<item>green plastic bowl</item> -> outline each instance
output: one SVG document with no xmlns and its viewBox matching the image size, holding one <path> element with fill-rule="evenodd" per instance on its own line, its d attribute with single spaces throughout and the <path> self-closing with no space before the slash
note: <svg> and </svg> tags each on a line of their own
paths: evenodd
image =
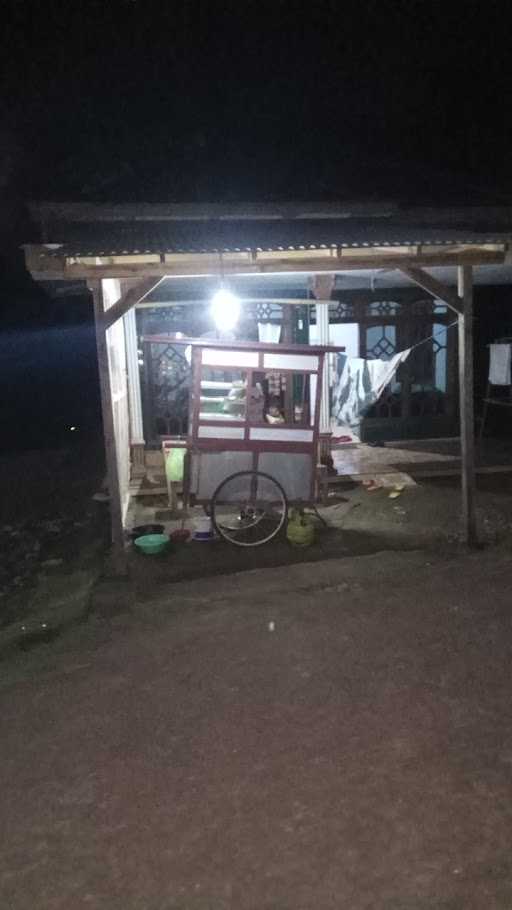
<svg viewBox="0 0 512 910">
<path fill-rule="evenodd" d="M 169 537 L 165 534 L 149 534 L 136 538 L 134 541 L 134 545 L 145 554 L 158 554 L 167 548 L 170 542 Z"/>
</svg>

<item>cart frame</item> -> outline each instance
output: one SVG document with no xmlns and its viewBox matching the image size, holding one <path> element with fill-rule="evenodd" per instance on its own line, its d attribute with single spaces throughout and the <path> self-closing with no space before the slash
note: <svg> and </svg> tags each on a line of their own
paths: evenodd
<svg viewBox="0 0 512 910">
<path fill-rule="evenodd" d="M 246 469 L 272 475 L 272 470 L 267 466 L 260 469 L 261 456 L 269 453 L 310 455 L 309 479 L 303 496 L 289 497 L 285 487 L 288 503 L 299 502 L 307 504 L 315 501 L 322 385 L 326 354 L 343 352 L 346 348 L 338 346 L 304 345 L 252 342 L 227 342 L 213 339 L 177 337 L 172 335 L 151 335 L 143 339 L 152 343 L 176 344 L 192 347 L 192 382 L 187 445 L 189 461 L 185 499 L 189 499 L 193 460 L 203 453 L 250 453 L 251 457 Z M 315 401 L 311 403 L 307 422 L 269 424 L 265 421 L 252 422 L 247 397 L 244 417 L 227 419 L 217 418 L 201 413 L 201 392 L 202 372 L 204 367 L 225 372 L 240 371 L 245 374 L 247 390 L 251 388 L 254 374 L 273 372 L 289 376 L 316 377 Z M 194 501 L 207 504 L 212 497 L 195 496 Z M 226 477 L 241 470 L 234 465 L 232 471 L 226 472 Z"/>
</svg>

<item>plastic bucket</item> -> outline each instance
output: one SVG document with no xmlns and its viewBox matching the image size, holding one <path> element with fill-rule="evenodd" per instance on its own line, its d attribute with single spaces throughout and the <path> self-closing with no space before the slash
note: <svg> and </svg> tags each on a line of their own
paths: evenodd
<svg viewBox="0 0 512 910">
<path fill-rule="evenodd" d="M 195 519 L 194 522 L 193 540 L 204 541 L 213 539 L 213 534 L 211 518 L 207 516 L 203 516 Z"/>
</svg>

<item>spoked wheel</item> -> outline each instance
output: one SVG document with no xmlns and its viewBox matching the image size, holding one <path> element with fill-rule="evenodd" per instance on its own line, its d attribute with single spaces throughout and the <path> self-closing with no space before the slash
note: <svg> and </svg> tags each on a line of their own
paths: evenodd
<svg viewBox="0 0 512 910">
<path fill-rule="evenodd" d="M 276 536 L 286 523 L 288 508 L 286 496 L 280 484 L 268 474 L 255 471 L 243 471 L 231 475 L 220 484 L 213 495 L 211 503 L 211 511 L 213 523 L 216 530 L 224 539 L 238 546 L 250 547 L 259 546 L 269 541 Z"/>
</svg>

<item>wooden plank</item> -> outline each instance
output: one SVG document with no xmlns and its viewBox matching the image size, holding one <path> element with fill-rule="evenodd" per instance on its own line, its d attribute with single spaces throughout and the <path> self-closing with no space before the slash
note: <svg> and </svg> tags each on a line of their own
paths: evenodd
<svg viewBox="0 0 512 910">
<path fill-rule="evenodd" d="M 318 304 L 330 302 L 335 286 L 336 279 L 334 274 L 315 275 L 312 280 L 312 285 L 311 289 Z"/>
<path fill-rule="evenodd" d="M 414 282 L 433 296 L 443 301 L 453 310 L 459 315 L 462 311 L 461 302 L 456 292 L 451 289 L 420 268 L 408 267 L 404 266 L 399 270 Z"/>
<path fill-rule="evenodd" d="M 327 301 L 312 301 L 311 298 L 304 297 L 290 298 L 266 297 L 257 297 L 239 296 L 240 304 L 264 304 L 268 303 L 283 306 L 304 306 L 313 303 L 332 303 L 337 304 L 339 300 Z M 137 309 L 182 306 L 205 305 L 205 297 L 194 299 L 182 299 L 153 301 L 143 300 L 136 304 Z"/>
<path fill-rule="evenodd" d="M 505 255 L 504 251 L 481 249 L 455 253 L 443 253 L 441 247 L 439 253 L 422 253 L 415 255 L 397 255 L 392 253 L 366 256 L 328 255 L 316 258 L 304 251 L 293 256 L 285 254 L 280 258 L 265 257 L 265 252 L 253 256 L 248 253 L 246 258 L 229 260 L 229 253 L 223 256 L 223 275 L 236 274 L 240 275 L 249 274 L 284 273 L 301 271 L 318 272 L 338 272 L 369 269 L 401 269 L 405 266 L 434 267 L 468 265 L 503 264 Z M 172 262 L 158 264 L 146 263 L 143 256 L 138 264 L 108 263 L 100 265 L 86 264 L 76 261 L 58 265 L 49 257 L 26 257 L 27 267 L 36 280 L 55 279 L 95 279 L 100 277 L 129 278 L 158 277 L 219 276 L 221 271 L 220 260 L 217 255 L 203 254 L 181 254 L 174 257 Z"/>
<path fill-rule="evenodd" d="M 164 496 L 168 494 L 167 486 L 161 485 L 150 489 L 150 488 L 135 487 L 131 488 L 131 497 L 143 497 L 160 496 Z"/>
<path fill-rule="evenodd" d="M 460 475 L 461 467 L 460 459 L 446 464 L 437 463 L 417 465 L 412 464 L 399 466 L 395 465 L 383 466 L 377 465 L 365 472 L 359 472 L 347 471 L 347 473 L 329 477 L 328 486 L 334 486 L 346 484 L 350 479 L 357 480 L 380 474 L 397 473 L 398 467 L 401 473 L 409 474 L 412 478 L 425 479 L 439 477 L 455 477 Z M 512 473 L 512 463 L 510 464 L 482 465 L 475 468 L 475 473 L 479 475 Z"/>
<path fill-rule="evenodd" d="M 246 351 L 277 353 L 281 355 L 286 353 L 304 355 L 311 357 L 325 352 L 325 346 L 317 345 L 305 345 L 280 343 L 278 351 L 276 352 L 276 344 L 269 342 L 229 342 L 206 338 L 198 338 L 182 336 L 178 337 L 174 334 L 142 335 L 142 342 L 169 344 L 179 344 L 185 346 L 193 345 L 193 347 L 223 349 L 229 350 L 233 349 Z M 279 367 L 279 371 L 290 369 L 294 372 L 316 372 L 316 366 L 309 369 L 303 369 Z M 345 346 L 339 345 L 329 345 L 329 353 L 345 352 Z"/>
<path fill-rule="evenodd" d="M 512 407 L 512 400 L 508 400 L 488 397 L 484 397 L 483 401 L 488 404 L 507 407 Z"/>
<path fill-rule="evenodd" d="M 441 464 L 437 470 L 434 463 L 430 468 L 426 466 L 408 469 L 407 471 L 412 477 L 425 478 L 441 476 L 456 476 L 460 474 L 462 464 L 458 461 L 452 465 L 442 466 Z M 502 473 L 512 473 L 512 464 L 502 465 L 482 465 L 475 468 L 476 475 Z"/>
<path fill-rule="evenodd" d="M 475 503 L 475 452 L 474 429 L 473 372 L 473 299 L 472 270 L 470 266 L 459 266 L 458 271 L 458 293 L 463 302 L 463 311 L 458 317 L 460 429 L 462 465 L 462 504 L 463 532 L 466 543 L 470 546 L 475 546 L 477 542 Z"/>
<path fill-rule="evenodd" d="M 107 311 L 103 313 L 102 322 L 105 329 L 107 329 L 120 318 L 121 318 L 134 306 L 150 294 L 165 279 L 162 277 L 148 277 L 139 281 L 125 292 Z"/>
<path fill-rule="evenodd" d="M 240 300 L 241 304 L 274 304 L 282 306 L 308 306 L 323 302 L 335 306 L 342 300 L 345 303 L 355 304 L 362 301 L 371 302 L 374 298 L 370 288 L 366 289 L 343 289 L 339 295 L 328 301 L 319 301 L 304 296 L 293 298 L 269 297 L 257 297 L 238 295 Z M 145 299 L 136 305 L 136 309 L 153 308 L 162 308 L 205 305 L 205 298 L 197 296 L 196 298 L 184 299 L 151 300 Z M 406 307 L 410 304 L 416 303 L 418 299 L 417 284 L 413 286 L 389 287 L 382 287 L 380 292 L 392 294 L 392 298 Z"/>
<path fill-rule="evenodd" d="M 98 366 L 99 372 L 104 439 L 108 482 L 110 497 L 110 510 L 113 568 L 116 574 L 126 574 L 127 568 L 120 487 L 113 413 L 111 379 L 110 374 L 106 330 L 103 324 L 104 311 L 103 296 L 101 282 L 94 282 L 89 286 L 93 296 Z"/>
</svg>

